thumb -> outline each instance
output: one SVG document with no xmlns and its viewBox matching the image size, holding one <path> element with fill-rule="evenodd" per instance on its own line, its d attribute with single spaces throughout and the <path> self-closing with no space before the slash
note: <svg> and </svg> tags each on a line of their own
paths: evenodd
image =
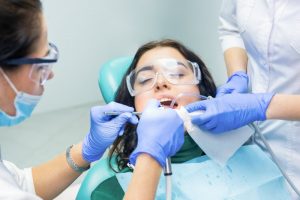
<svg viewBox="0 0 300 200">
<path fill-rule="evenodd" d="M 216 98 L 221 97 L 232 92 L 232 90 L 223 86 L 221 86 L 221 87 L 217 89 L 217 91 Z"/>
<path fill-rule="evenodd" d="M 160 102 L 159 101 L 155 99 L 150 99 L 152 100 L 149 100 L 145 108 L 145 110 L 150 109 L 154 109 L 159 107 L 160 106 Z"/>
<path fill-rule="evenodd" d="M 132 120 L 131 118 L 134 116 L 131 113 L 125 112 L 114 118 L 110 121 L 111 124 L 115 124 L 117 129 L 118 128 L 119 128 L 126 124 L 127 122 Z"/>
<path fill-rule="evenodd" d="M 207 104 L 206 106 L 207 100 L 202 100 L 204 101 L 199 101 L 186 105 L 185 108 L 189 113 L 201 110 L 206 110 Z"/>
</svg>

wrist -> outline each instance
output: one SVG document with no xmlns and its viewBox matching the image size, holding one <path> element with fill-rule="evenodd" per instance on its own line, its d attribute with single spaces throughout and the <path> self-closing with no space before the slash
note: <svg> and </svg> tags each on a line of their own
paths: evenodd
<svg viewBox="0 0 300 200">
<path fill-rule="evenodd" d="M 150 167 L 151 169 L 155 168 L 156 169 L 160 169 L 161 171 L 162 167 L 152 156 L 151 156 L 146 153 L 143 153 L 139 154 L 136 161 L 136 165 L 135 167 L 137 168 L 141 166 L 146 166 L 146 167 L 149 171 Z"/>
<path fill-rule="evenodd" d="M 66 158 L 67 162 L 70 167 L 71 168 L 75 171 L 79 173 L 81 173 L 89 169 L 90 168 L 90 164 L 83 159 L 80 152 L 81 152 L 81 144 L 76 144 L 78 145 L 72 145 L 67 148 L 66 153 Z"/>
<path fill-rule="evenodd" d="M 92 141 L 90 137 L 91 136 L 90 132 L 89 134 L 87 134 L 82 143 L 81 154 L 82 159 L 89 163 L 93 162 L 100 159 L 105 151 L 105 148 L 103 148 L 103 143 L 102 145 L 100 144 L 96 145 L 94 141 Z M 97 147 L 99 148 L 94 148 Z"/>
<path fill-rule="evenodd" d="M 142 154 L 146 154 L 150 156 L 159 163 L 161 167 L 164 167 L 166 162 L 166 156 L 162 148 L 158 145 L 155 148 L 153 145 L 145 144 L 143 145 L 138 145 L 137 147 L 132 153 L 130 157 L 130 163 L 134 164 L 135 166 L 138 157 Z"/>
<path fill-rule="evenodd" d="M 229 77 L 227 82 L 228 82 L 233 79 L 237 79 L 236 78 L 244 80 L 248 85 L 248 80 L 249 78 L 246 72 L 244 71 L 237 71 L 235 72 Z"/>
</svg>

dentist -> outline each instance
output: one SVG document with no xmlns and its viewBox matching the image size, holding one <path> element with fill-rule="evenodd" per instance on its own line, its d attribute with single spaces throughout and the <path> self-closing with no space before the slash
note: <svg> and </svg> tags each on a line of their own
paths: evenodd
<svg viewBox="0 0 300 200">
<path fill-rule="evenodd" d="M 43 93 L 45 84 L 48 80 L 52 79 L 54 75 L 52 70 L 53 64 L 57 62 L 59 53 L 57 48 L 53 43 L 48 43 L 47 34 L 47 27 L 43 15 L 41 2 L 38 0 L 0 0 L 0 126 L 10 126 L 17 125 L 30 116 L 33 110 L 39 101 Z M 90 130 L 82 142 L 68 147 L 65 153 L 59 155 L 46 163 L 31 168 L 21 169 L 17 168 L 14 164 L 8 161 L 2 160 L 0 154 L 0 199 L 30 200 L 39 199 L 53 199 L 65 189 L 84 171 L 89 169 L 90 163 L 99 159 L 103 154 L 106 148 L 111 145 L 117 136 L 123 133 L 124 127 L 127 122 L 136 124 L 138 119 L 130 113 L 134 109 L 124 105 L 114 103 L 103 106 L 96 106 L 91 109 L 91 121 Z M 118 111 L 124 113 L 114 118 L 109 117 L 102 114 L 106 111 Z"/>
</svg>

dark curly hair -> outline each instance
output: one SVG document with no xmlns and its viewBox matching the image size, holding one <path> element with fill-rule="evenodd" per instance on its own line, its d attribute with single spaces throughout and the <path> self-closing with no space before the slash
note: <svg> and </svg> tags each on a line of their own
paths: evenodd
<svg viewBox="0 0 300 200">
<path fill-rule="evenodd" d="M 202 79 L 198 85 L 200 91 L 202 95 L 209 96 L 215 96 L 216 92 L 216 87 L 213 79 L 210 73 L 202 60 L 193 52 L 177 41 L 169 39 L 165 39 L 160 41 L 154 41 L 147 43 L 139 48 L 136 53 L 131 64 L 126 72 L 118 89 L 115 96 L 115 101 L 122 104 L 134 107 L 134 97 L 131 96 L 126 86 L 126 76 L 133 70 L 134 70 L 139 60 L 143 54 L 152 49 L 159 47 L 170 47 L 176 49 L 189 61 L 198 63 L 202 75 Z M 118 137 L 114 142 L 109 152 L 109 162 L 110 168 L 116 172 L 120 171 L 126 167 L 129 160 L 130 155 L 136 147 L 137 143 L 136 125 L 127 124 L 123 135 Z M 112 165 L 113 159 L 116 161 L 118 169 L 114 169 Z M 116 155 L 116 157 L 113 156 Z"/>
</svg>

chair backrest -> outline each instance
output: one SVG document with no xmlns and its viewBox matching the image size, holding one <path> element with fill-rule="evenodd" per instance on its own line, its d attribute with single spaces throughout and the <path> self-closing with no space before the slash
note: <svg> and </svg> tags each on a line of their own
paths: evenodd
<svg viewBox="0 0 300 200">
<path fill-rule="evenodd" d="M 130 65 L 133 59 L 132 57 L 122 57 L 109 61 L 102 65 L 99 72 L 99 77 L 98 82 L 101 93 L 106 103 L 108 103 L 114 100 L 114 97 L 117 90 L 125 73 Z M 90 168 L 81 184 L 80 188 L 77 194 L 76 200 L 90 200 L 91 195 L 95 188 L 102 182 L 107 179 L 111 177 L 115 174 L 108 166 L 108 158 L 102 158 L 101 160 L 97 161 L 97 163 Z M 113 164 L 114 166 L 117 164 Z"/>
<path fill-rule="evenodd" d="M 108 158 L 102 158 L 102 159 L 98 161 L 90 168 L 82 182 L 76 197 L 76 200 L 90 200 L 91 194 L 100 183 L 111 177 L 116 173 L 108 167 Z M 117 164 L 113 164 L 114 167 Z M 116 159 L 111 159 L 114 160 Z"/>
<path fill-rule="evenodd" d="M 108 103 L 114 100 L 114 97 L 117 90 L 121 82 L 124 75 L 131 63 L 133 59 L 132 57 L 121 57 L 116 59 L 109 61 L 102 65 L 99 72 L 99 77 L 98 82 L 101 93 L 106 103 Z"/>
</svg>

